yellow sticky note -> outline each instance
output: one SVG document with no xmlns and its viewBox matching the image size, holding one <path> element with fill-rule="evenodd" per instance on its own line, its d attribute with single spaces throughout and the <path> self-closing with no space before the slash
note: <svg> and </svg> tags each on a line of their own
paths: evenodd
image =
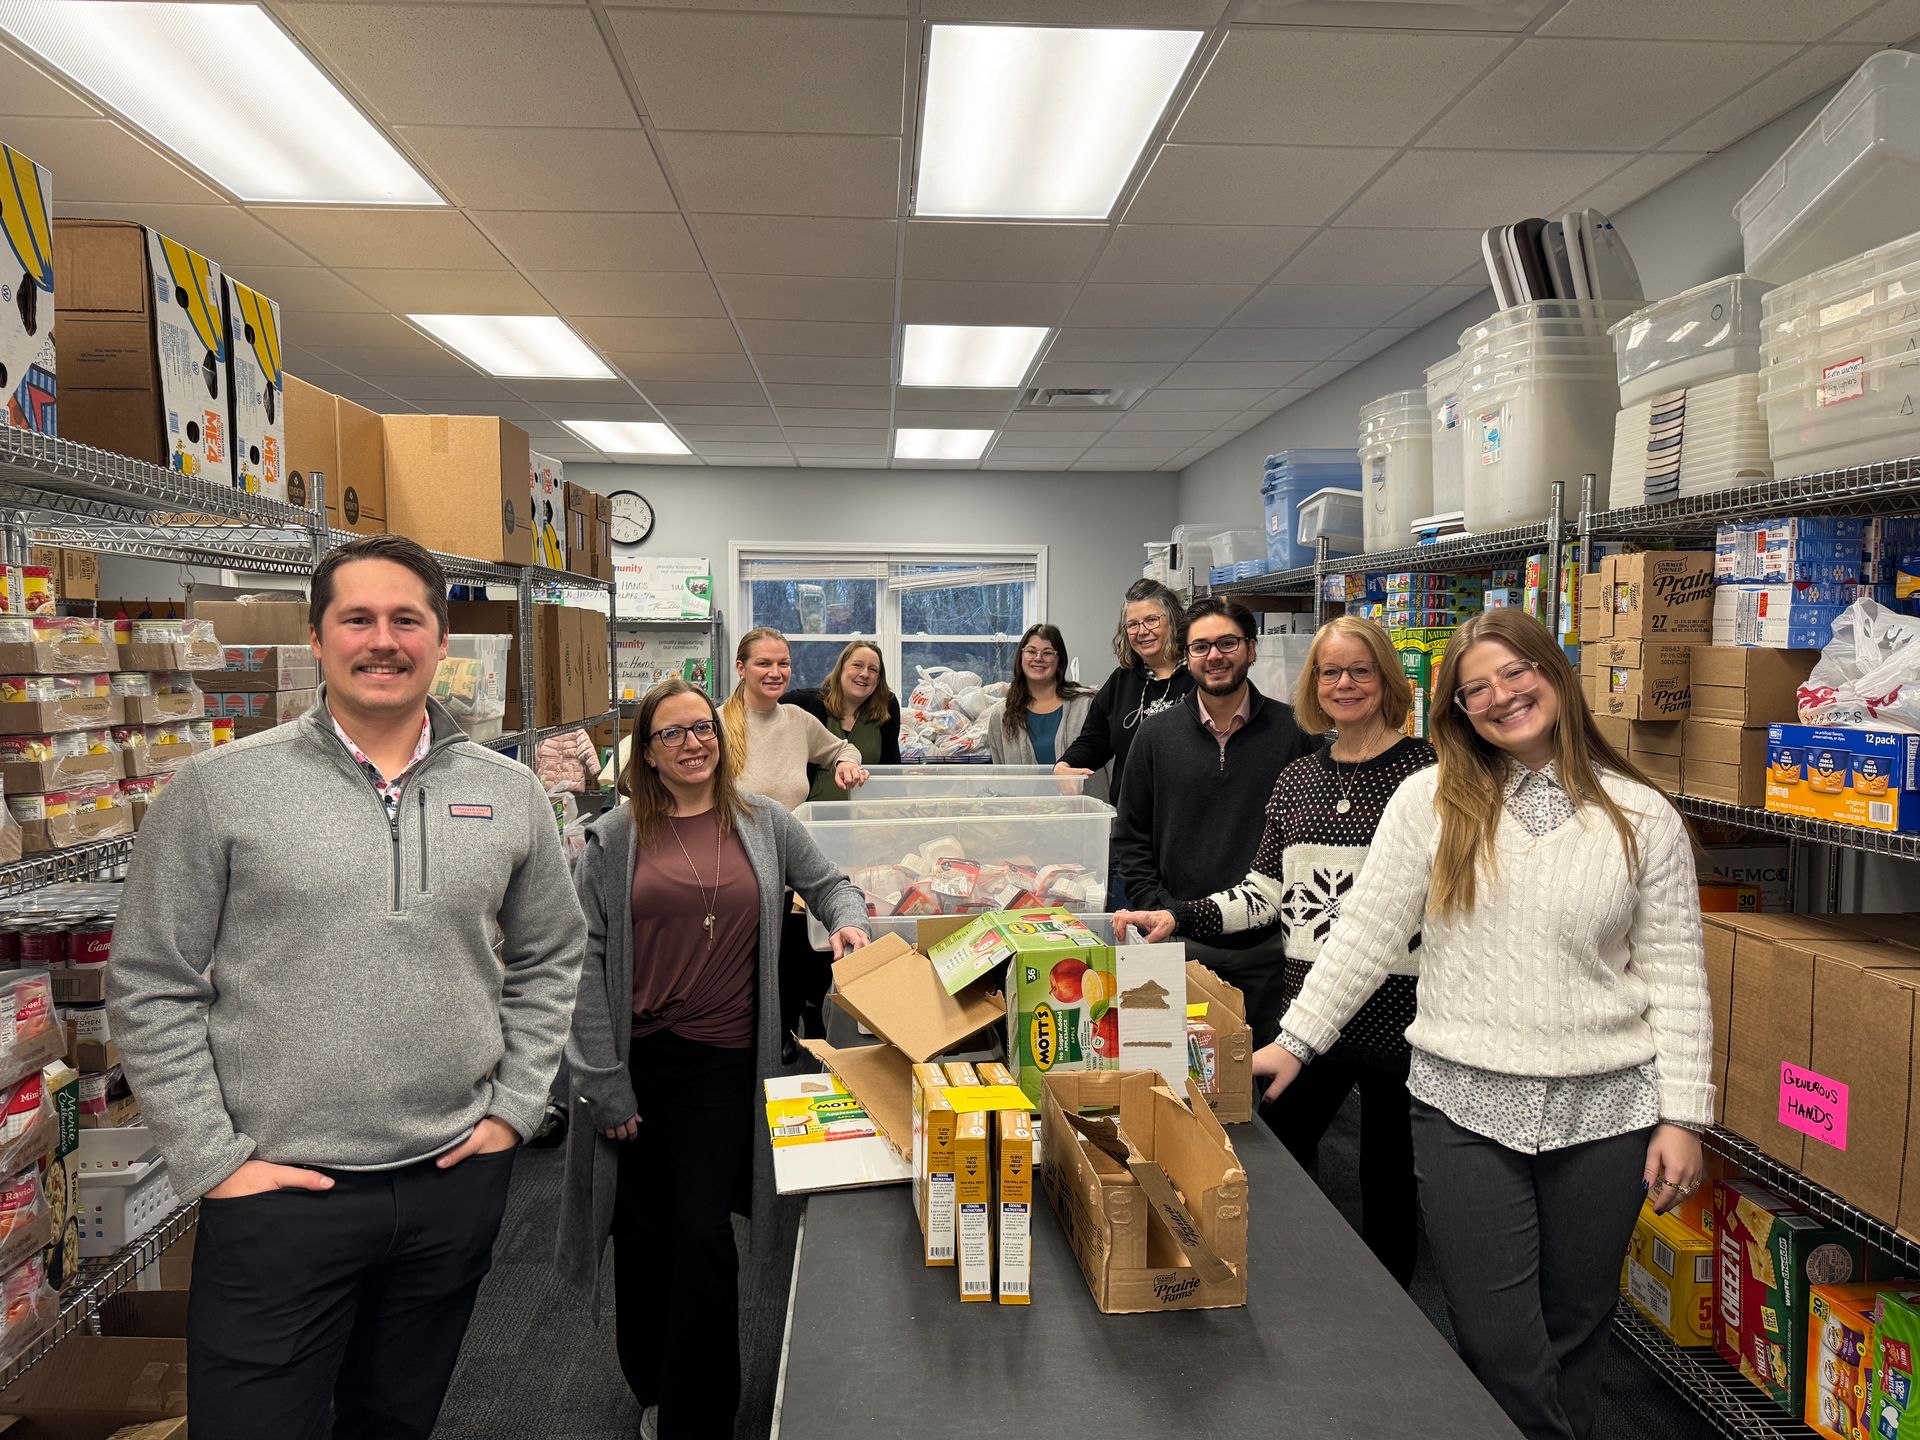
<svg viewBox="0 0 1920 1440">
<path fill-rule="evenodd" d="M 1008 1110 L 1030 1111 L 1034 1108 L 1032 1102 L 1018 1086 L 975 1086 L 971 1087 L 944 1087 L 942 1093 L 956 1113 L 973 1113 Z"/>
<path fill-rule="evenodd" d="M 1186 1018 L 1192 1020 L 1205 1018 L 1209 1009 L 1209 1002 L 1189 1003 L 1186 1009 Z"/>
</svg>

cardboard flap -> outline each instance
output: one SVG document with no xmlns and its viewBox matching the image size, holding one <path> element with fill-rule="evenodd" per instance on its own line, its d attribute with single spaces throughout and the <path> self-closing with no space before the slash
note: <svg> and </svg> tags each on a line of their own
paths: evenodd
<svg viewBox="0 0 1920 1440">
<path fill-rule="evenodd" d="M 1228 1011 L 1236 1024 L 1244 1024 L 1246 1015 L 1244 998 L 1241 991 L 1224 980 L 1200 962 L 1188 960 L 1186 970 L 1190 992 L 1197 990 L 1211 1006 L 1218 1006 Z"/>
<path fill-rule="evenodd" d="M 948 995 L 930 961 L 899 937 L 891 934 L 834 962 L 835 1002 L 860 1023 L 899 1050 L 914 1063 L 924 1063 L 956 1047 L 975 1034 L 1004 1020 L 1007 1003 L 1000 993 L 976 985 L 956 995 Z"/>
<path fill-rule="evenodd" d="M 892 1148 L 904 1158 L 911 1155 L 912 1127 L 912 1074 L 910 1063 L 900 1051 L 888 1044 L 837 1049 L 820 1040 L 802 1039 L 801 1046 L 827 1067 L 859 1102 Z"/>
</svg>

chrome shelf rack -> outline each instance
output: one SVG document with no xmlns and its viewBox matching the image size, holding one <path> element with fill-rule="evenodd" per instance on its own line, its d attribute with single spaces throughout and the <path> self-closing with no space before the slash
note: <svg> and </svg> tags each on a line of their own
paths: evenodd
<svg viewBox="0 0 1920 1440">
<path fill-rule="evenodd" d="M 1623 1298 L 1615 1314 L 1614 1336 L 1682 1396 L 1718 1434 L 1730 1440 L 1817 1440 L 1816 1432 L 1780 1407 L 1711 1348 L 1679 1348 Z"/>
</svg>

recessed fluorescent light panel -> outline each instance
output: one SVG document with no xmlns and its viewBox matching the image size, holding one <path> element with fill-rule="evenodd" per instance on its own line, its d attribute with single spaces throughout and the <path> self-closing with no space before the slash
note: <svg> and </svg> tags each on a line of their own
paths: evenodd
<svg viewBox="0 0 1920 1440">
<path fill-rule="evenodd" d="M 490 375 L 510 378 L 614 379 L 613 373 L 563 320 L 550 316 L 414 314 L 407 317 L 457 353 Z"/>
<path fill-rule="evenodd" d="M 1001 26 L 933 25 L 930 34 L 913 211 L 916 216 L 1063 220 L 1107 218 L 1202 39 L 1201 31 Z"/>
<path fill-rule="evenodd" d="M 0 30 L 243 201 L 311 204 L 440 205 L 446 202 L 274 20 L 257 5 L 202 3 L 133 3 L 129 0 L 2 0 Z"/>
<path fill-rule="evenodd" d="M 900 385 L 912 387 L 979 388 L 1015 388 L 1022 382 L 1050 331 L 1045 327 L 1003 327 L 909 324 L 904 326 Z"/>
<path fill-rule="evenodd" d="M 603 453 L 618 455 L 686 455 L 692 452 L 665 424 L 653 422 L 582 421 L 564 420 L 560 424 Z"/>
<path fill-rule="evenodd" d="M 976 460 L 983 454 L 994 434 L 990 429 L 902 428 L 897 432 L 895 444 L 895 459 L 908 459 L 959 461 Z"/>
</svg>

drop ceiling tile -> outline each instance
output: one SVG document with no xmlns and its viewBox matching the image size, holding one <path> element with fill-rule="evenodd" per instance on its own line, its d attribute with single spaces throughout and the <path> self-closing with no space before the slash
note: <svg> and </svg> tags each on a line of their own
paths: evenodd
<svg viewBox="0 0 1920 1440">
<path fill-rule="evenodd" d="M 659 136 L 667 161 L 688 209 L 695 212 L 801 216 L 892 217 L 897 213 L 901 141 L 889 136 L 763 135 L 676 131 Z"/>
<path fill-rule="evenodd" d="M 1326 362 L 1314 367 L 1292 384 L 1306 393 L 1325 384 L 1356 367 L 1358 361 L 1343 360 Z M 1280 408 L 1279 398 L 1286 398 L 1287 391 L 1283 389 L 1273 403 L 1275 409 Z"/>
<path fill-rule="evenodd" d="M 514 401 L 492 402 L 422 400 L 410 389 L 404 392 L 406 399 L 413 400 L 429 413 L 491 417 L 507 420 L 524 428 L 526 424 L 543 419 L 546 412 L 531 403 Z M 543 454 L 551 453 L 542 449 Z"/>
<path fill-rule="evenodd" d="M 1258 387 L 1269 389 L 1289 384 L 1312 367 L 1301 363 L 1259 362 L 1187 362 L 1179 367 L 1162 382 L 1165 388 L 1210 391 Z"/>
<path fill-rule="evenodd" d="M 1034 374 L 1032 384 L 1039 386 L 1078 388 L 1110 387 L 1121 388 L 1150 387 L 1160 384 L 1174 367 L 1168 363 L 1154 362 L 1061 362 L 1042 364 Z"/>
<path fill-rule="evenodd" d="M 1271 285 L 1256 293 L 1227 323 L 1233 328 L 1371 326 L 1428 294 L 1429 286 L 1380 284 L 1340 286 L 1308 285 Z"/>
<path fill-rule="evenodd" d="M 985 462 L 986 469 L 1062 469 L 1084 451 L 1084 446 L 1055 449 L 1036 449 L 1028 447 L 999 444 L 991 449 Z"/>
<path fill-rule="evenodd" d="M 542 406 L 557 417 L 561 413 L 579 416 L 588 412 L 573 407 L 584 406 L 590 409 L 606 404 L 642 406 L 641 398 L 631 385 L 621 380 L 603 381 L 544 379 L 516 379 L 508 382 L 508 388 L 521 398 Z"/>
<path fill-rule="evenodd" d="M 878 407 L 833 407 L 791 406 L 782 404 L 778 409 L 782 423 L 793 429 L 822 428 L 886 429 L 891 421 L 891 412 L 884 404 Z"/>
<path fill-rule="evenodd" d="M 1365 361 L 1415 332 L 1411 328 L 1388 327 L 1378 329 L 1346 346 L 1339 353 L 1337 358 L 1344 361 Z"/>
<path fill-rule="evenodd" d="M 987 21 L 1125 26 L 1211 26 L 1224 15 L 1228 0 L 925 0 L 920 11 L 930 18 Z"/>
<path fill-rule="evenodd" d="M 517 126 L 402 126 L 396 135 L 422 162 L 450 200 L 466 208 L 537 211 L 671 211 L 678 208 L 644 132 L 631 128 L 564 129 Z"/>
<path fill-rule="evenodd" d="M 328 266 L 394 269 L 507 269 L 510 264 L 465 215 L 451 209 L 355 209 L 336 207 L 265 207 L 254 212 L 262 221 Z"/>
<path fill-rule="evenodd" d="M 283 316 L 283 327 L 292 335 L 297 335 L 301 327 L 301 317 L 310 312 L 378 312 L 386 308 L 342 280 L 335 272 L 314 266 L 278 266 L 237 263 L 227 270 L 237 279 L 280 303 L 289 313 Z"/>
<path fill-rule="evenodd" d="M 906 224 L 905 276 L 914 279 L 1064 282 L 1079 280 L 1108 230 L 1104 224 L 1063 224 L 914 220 Z"/>
<path fill-rule="evenodd" d="M 512 403 L 517 399 L 506 387 L 493 380 L 478 374 L 461 377 L 386 375 L 375 372 L 358 377 L 365 383 L 389 390 L 419 404 L 439 404 L 454 401 Z"/>
<path fill-rule="evenodd" d="M 1106 432 L 1100 430 L 1039 432 L 1017 431 L 1009 430 L 994 450 L 999 455 L 1011 450 L 1038 455 L 1074 454 L 1084 450 L 1089 445 L 1103 438 Z"/>
<path fill-rule="evenodd" d="M 902 20 L 621 10 L 612 12 L 613 30 L 638 83 L 649 118 L 661 129 L 886 135 L 901 133 L 908 28 Z"/>
<path fill-rule="evenodd" d="M 1114 432 L 1142 432 L 1163 433 L 1196 430 L 1203 434 L 1209 433 L 1223 424 L 1231 422 L 1239 414 L 1238 410 L 1195 410 L 1183 412 L 1145 412 L 1137 405 L 1121 417 L 1113 427 Z M 1166 392 L 1201 396 L 1204 392 Z"/>
<path fill-rule="evenodd" d="M 624 352 L 610 352 L 604 358 L 638 385 L 655 381 L 748 383 L 756 380 L 754 366 L 745 355 L 736 350 L 730 353 L 692 354 L 672 354 Z"/>
<path fill-rule="evenodd" d="M 790 423 L 789 412 L 782 412 L 782 419 L 788 438 L 798 453 L 805 453 L 805 448 L 824 453 L 830 450 L 856 450 L 868 446 L 884 446 L 887 432 L 884 426 L 877 428 L 845 427 L 800 427 Z"/>
<path fill-rule="evenodd" d="M 893 362 L 890 357 L 770 354 L 756 351 L 755 361 L 762 377 L 770 384 L 800 384 L 882 386 L 892 383 Z"/>
<path fill-rule="evenodd" d="M 1211 393 L 1193 390 L 1163 388 L 1150 392 L 1135 404 L 1130 413 L 1135 416 L 1152 413 L 1166 414 L 1176 418 L 1181 414 L 1191 412 L 1205 412 L 1231 409 L 1235 412 L 1265 400 L 1272 392 L 1270 387 L 1252 388 L 1226 388 Z"/>
<path fill-rule="evenodd" d="M 1184 359 L 1209 336 L 1211 330 L 1203 328 L 1070 328 L 1059 331 L 1044 356 L 1050 362 L 1087 361 L 1177 361 Z"/>
<path fill-rule="evenodd" d="M 791 447 L 795 455 L 804 463 L 809 459 L 850 461 L 855 460 L 869 460 L 884 461 L 888 455 L 888 449 L 883 432 L 879 439 L 866 444 L 839 443 L 807 444 L 796 439 Z"/>
<path fill-rule="evenodd" d="M 5 49 L 0 49 L 0 96 L 5 96 L 4 107 L 9 117 L 35 116 L 81 118 L 98 116 L 99 110 L 24 59 Z"/>
<path fill-rule="evenodd" d="M 1920 0 L 1888 0 L 1885 4 L 1845 28 L 1835 38 L 1842 41 L 1857 41 L 1880 44 L 1902 44 L 1920 35 Z"/>
<path fill-rule="evenodd" d="M 470 314 L 533 315 L 552 314 L 552 308 L 519 273 L 509 270 L 375 270 L 341 269 L 335 273 L 399 314 Z"/>
<path fill-rule="evenodd" d="M 1634 158 L 1630 154 L 1420 149 L 1405 154 L 1376 179 L 1335 222 L 1340 227 L 1403 225 L 1416 218 L 1423 224 L 1448 228 L 1485 228 L 1511 221 L 1515 216 L 1561 214 L 1567 202 Z"/>
<path fill-rule="evenodd" d="M 55 209 L 61 218 L 123 219 L 148 225 L 204 254 L 217 257 L 224 268 L 255 265 L 291 267 L 311 266 L 313 262 L 288 240 L 270 230 L 238 206 L 225 203 L 178 205 L 121 201 L 69 202 L 62 171 L 54 176 Z M 21 141 L 16 147 L 40 161 Z M 1 121 L 11 132 L 12 120 Z M 0 83 L 0 95 L 5 93 L 4 83 Z"/>
<path fill-rule="evenodd" d="M 902 387 L 895 392 L 894 403 L 901 410 L 934 411 L 995 411 L 1004 414 L 1018 401 L 1023 391 L 1015 388 L 948 389 L 932 387 Z"/>
<path fill-rule="evenodd" d="M 907 279 L 903 286 L 900 316 L 903 323 L 1003 326 L 1050 326 L 1058 323 L 1073 300 L 1076 286 L 1064 283 L 1048 283 Z"/>
<path fill-rule="evenodd" d="M 789 406 L 814 408 L 827 407 L 880 408 L 884 410 L 890 403 L 890 388 L 885 385 L 836 385 L 770 384 L 769 392 L 774 403 L 783 408 Z"/>
<path fill-rule="evenodd" d="M 579 419 L 600 419 L 646 423 L 660 423 L 663 417 L 652 407 L 638 401 L 637 397 L 629 391 L 622 400 L 542 401 L 539 408 L 556 420 Z M 572 443 L 581 443 L 576 435 Z"/>
<path fill-rule="evenodd" d="M 1878 48 L 1870 45 L 1821 45 L 1805 50 L 1782 68 L 1751 85 L 1730 100 L 1661 145 L 1662 151 L 1709 151 L 1721 149 L 1852 74 Z"/>
<path fill-rule="evenodd" d="M 791 452 L 785 444 L 778 443 L 720 442 L 709 442 L 692 446 L 703 457 L 731 462 L 760 459 L 771 460 L 790 460 Z"/>
<path fill-rule="evenodd" d="M 999 430 L 1007 418 L 1007 408 L 966 411 L 924 410 L 909 408 L 904 393 L 901 402 L 895 409 L 894 424 L 896 428 L 949 428 Z"/>
<path fill-rule="evenodd" d="M 699 243 L 714 273 L 867 277 L 894 278 L 897 228 L 894 220 L 793 217 L 756 215 L 703 214 L 692 217 Z"/>
<path fill-rule="evenodd" d="M 1119 457 L 1111 452 L 1097 454 L 1091 451 L 1067 468 L 1073 472 L 1102 472 L 1157 471 L 1165 467 L 1174 457 L 1131 453 Z"/>
<path fill-rule="evenodd" d="M 323 350 L 339 347 L 370 349 L 434 350 L 442 348 L 437 341 L 393 315 L 381 313 L 338 313 L 308 312 L 296 315 L 294 326 L 287 327 L 290 338 L 296 334 L 305 348 Z M 381 371 L 376 366 L 370 373 L 409 373 L 403 370 Z"/>
<path fill-rule="evenodd" d="M 1069 325 L 1084 327 L 1151 328 L 1213 327 L 1223 322 L 1252 291 L 1249 285 L 1151 285 L 1091 284 L 1084 287 L 1068 316 Z"/>
<path fill-rule="evenodd" d="M 1207 438 L 1211 432 L 1210 428 L 1179 431 L 1133 431 L 1117 426 L 1103 437 L 1094 448 L 1094 453 L 1105 451 L 1156 450 L 1171 454 Z"/>
<path fill-rule="evenodd" d="M 499 241 L 500 245 L 524 271 L 639 271 L 662 272 L 703 271 L 705 267 L 682 218 L 676 214 L 571 213 L 563 217 L 532 212 L 475 211 L 472 217 Z"/>
<path fill-rule="evenodd" d="M 1577 197 L 1569 208 L 1593 208 L 1612 214 L 1666 184 L 1708 157 L 1703 154 L 1662 151 L 1641 156 L 1597 186 Z"/>
<path fill-rule="evenodd" d="M 591 14 L 585 6 L 498 5 L 460 8 L 456 24 L 443 4 L 338 4 L 292 3 L 279 7 L 299 34 L 390 124 L 588 127 L 637 127 L 638 119 Z"/>
<path fill-rule="evenodd" d="M 708 275 L 695 271 L 647 272 L 623 271 L 534 271 L 527 277 L 553 308 L 561 314 L 653 318 L 723 318 L 725 313 L 718 293 Z"/>
<path fill-rule="evenodd" d="M 1101 283 L 1250 283 L 1265 279 L 1317 232 L 1311 226 L 1156 225 L 1131 223 L 1118 226 L 1089 279 Z"/>
<path fill-rule="evenodd" d="M 1483 303 L 1477 308 L 1480 314 L 1491 314 L 1493 307 L 1492 295 L 1485 285 L 1439 286 L 1420 301 L 1390 317 L 1396 327 L 1423 326 L 1432 322 L 1475 299 L 1480 299 Z"/>
<path fill-rule="evenodd" d="M 1162 147 L 1124 217 L 1129 224 L 1149 223 L 1271 226 L 1325 223 L 1395 152 L 1387 149 L 1315 147 L 1170 144 Z"/>
<path fill-rule="evenodd" d="M 834 355 L 850 357 L 888 357 L 892 352 L 894 328 L 891 324 L 877 324 L 760 320 L 741 321 L 741 329 L 749 349 L 756 355 Z"/>
<path fill-rule="evenodd" d="M 1233 28 L 1171 134 L 1174 141 L 1249 144 L 1403 145 L 1467 88 L 1512 42 L 1501 37 L 1327 30 Z M 1356 104 L 1355 77 L 1365 77 L 1365 104 Z"/>
<path fill-rule="evenodd" d="M 1480 232 L 1467 230 L 1398 229 L 1344 229 L 1327 231 L 1302 250 L 1275 278 L 1282 284 L 1363 284 L 1373 277 L 1392 276 L 1398 282 L 1439 284 L 1450 280 L 1479 253 Z"/>
<path fill-rule="evenodd" d="M 173 204 L 213 206 L 225 198 L 185 170 L 107 119 L 47 117 L 10 117 L 5 120 L 6 143 L 52 171 L 56 212 L 65 215 L 71 202 L 105 202 L 123 205 Z M 8 108 L 6 98 L 0 98 L 0 111 Z"/>
<path fill-rule="evenodd" d="M 430 343 L 424 348 L 371 348 L 310 344 L 306 347 L 323 359 L 356 376 L 367 375 L 468 377 L 480 373 L 448 351 Z"/>
<path fill-rule="evenodd" d="M 663 415 L 677 425 L 688 425 L 713 427 L 736 426 L 770 426 L 777 423 L 773 411 L 764 405 L 720 406 L 694 406 L 656 402 Z"/>
<path fill-rule="evenodd" d="M 894 316 L 894 286 L 891 279 L 810 277 L 787 275 L 723 274 L 714 277 L 735 317 L 755 319 L 870 322 L 890 325 Z"/>
<path fill-rule="evenodd" d="M 1643 150 L 1740 92 L 1794 53 L 1791 47 L 1731 42 L 1560 40 L 1527 39 L 1420 139 L 1421 146 L 1495 149 L 1512 148 L 1626 152 Z"/>
<path fill-rule="evenodd" d="M 1018 433 L 1026 436 L 1019 443 L 1037 446 L 1063 443 L 1061 438 L 1083 433 L 1095 438 L 1112 427 L 1119 417 L 1118 411 L 1014 411 L 1005 428 L 1008 433 Z"/>
<path fill-rule="evenodd" d="M 908 10 L 908 0 L 608 0 L 609 10 L 633 8 L 715 10 L 755 12 L 768 11 L 844 14 L 905 15 Z"/>
<path fill-rule="evenodd" d="M 577 317 L 573 326 L 590 344 L 606 352 L 665 354 L 721 354 L 740 347 L 733 325 L 724 319 L 694 319 L 611 317 Z"/>
<path fill-rule="evenodd" d="M 1546 36 L 1718 41 L 1735 35 L 1744 40 L 1806 42 L 1820 39 L 1835 27 L 1869 10 L 1876 0 L 1827 0 L 1811 5 L 1802 0 L 1689 0 L 1683 5 L 1664 0 L 1571 0 L 1540 27 L 1538 33 Z"/>
<path fill-rule="evenodd" d="M 646 398 L 655 405 L 730 406 L 765 406 L 766 396 L 760 384 L 744 382 L 690 382 L 656 381 L 645 385 Z"/>
<path fill-rule="evenodd" d="M 1365 333 L 1364 329 L 1346 328 L 1299 329 L 1249 329 L 1222 329 L 1190 358 L 1196 361 L 1318 361 L 1326 359 Z"/>
<path fill-rule="evenodd" d="M 339 367 L 315 354 L 287 344 L 283 349 L 283 364 L 287 370 L 302 378 L 313 378 L 317 384 L 323 377 L 346 374 Z"/>
<path fill-rule="evenodd" d="M 688 425 L 677 423 L 681 437 L 691 445 L 699 446 L 714 443 L 762 442 L 769 443 L 784 443 L 783 432 L 779 426 L 726 425 L 714 426 Z"/>
</svg>

